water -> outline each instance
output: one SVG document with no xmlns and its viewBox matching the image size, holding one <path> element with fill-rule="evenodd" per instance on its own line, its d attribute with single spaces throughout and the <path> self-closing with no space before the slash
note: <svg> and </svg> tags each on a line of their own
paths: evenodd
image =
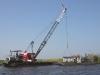
<svg viewBox="0 0 100 75">
<path fill-rule="evenodd" d="M 0 66 L 0 75 L 100 75 L 100 65 L 84 65 L 70 66 L 64 66 L 53 65 L 49 66 L 45 66 L 31 67 L 22 67 L 12 68 L 14 67 L 11 68 Z"/>
</svg>

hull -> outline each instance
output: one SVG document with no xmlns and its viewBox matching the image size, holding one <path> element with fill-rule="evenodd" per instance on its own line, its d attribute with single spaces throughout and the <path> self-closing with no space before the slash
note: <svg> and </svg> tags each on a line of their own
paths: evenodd
<svg viewBox="0 0 100 75">
<path fill-rule="evenodd" d="M 51 62 L 19 62 L 15 63 L 14 62 L 10 63 L 4 63 L 2 64 L 6 67 L 16 67 L 29 66 L 42 66 L 53 65 L 53 63 Z"/>
</svg>

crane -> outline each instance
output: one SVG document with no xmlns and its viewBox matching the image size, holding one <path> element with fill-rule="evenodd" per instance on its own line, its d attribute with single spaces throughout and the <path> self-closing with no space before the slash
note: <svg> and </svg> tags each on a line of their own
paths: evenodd
<svg viewBox="0 0 100 75">
<path fill-rule="evenodd" d="M 65 6 L 63 5 L 62 4 L 63 10 L 53 24 L 51 28 L 42 42 L 39 47 L 36 53 L 33 53 L 33 48 L 34 41 L 31 41 L 31 42 L 28 48 L 31 46 L 32 52 L 32 53 L 26 53 L 26 51 L 23 53 L 18 54 L 18 52 L 21 52 L 21 50 L 17 50 L 13 51 L 10 50 L 11 55 L 7 57 L 6 58 L 5 63 L 3 64 L 7 65 L 20 63 L 27 62 L 35 62 L 36 60 L 36 58 L 40 52 L 46 44 L 49 39 L 53 33 L 59 23 L 67 9 L 68 8 L 63 7 Z M 16 53 L 16 56 L 14 55 L 13 57 L 12 52 L 17 52 Z M 14 53 L 14 54 L 15 54 L 15 53 Z"/>
<path fill-rule="evenodd" d="M 67 7 L 66 9 L 62 3 L 63 10 L 56 20 L 53 24 L 53 25 L 50 30 L 47 34 L 43 41 L 42 42 L 35 55 L 34 58 L 36 58 L 45 45 L 54 31 L 59 23 L 61 19 L 66 11 Z"/>
</svg>

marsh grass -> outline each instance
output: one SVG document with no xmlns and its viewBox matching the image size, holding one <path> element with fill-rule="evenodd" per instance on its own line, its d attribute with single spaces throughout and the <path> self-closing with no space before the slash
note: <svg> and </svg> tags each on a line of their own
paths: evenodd
<svg viewBox="0 0 100 75">
<path fill-rule="evenodd" d="M 4 60 L 0 60 L 0 65 L 3 65 L 1 64 L 5 61 Z"/>
<path fill-rule="evenodd" d="M 49 59 L 37 59 L 36 62 L 53 62 L 58 63 L 62 62 L 62 59 L 60 58 L 53 58 Z M 0 65 L 3 65 L 1 64 L 5 61 L 4 60 L 0 60 Z"/>
<path fill-rule="evenodd" d="M 51 59 L 37 59 L 36 63 L 37 62 L 62 62 L 62 59 L 60 58 L 53 58 Z"/>
</svg>

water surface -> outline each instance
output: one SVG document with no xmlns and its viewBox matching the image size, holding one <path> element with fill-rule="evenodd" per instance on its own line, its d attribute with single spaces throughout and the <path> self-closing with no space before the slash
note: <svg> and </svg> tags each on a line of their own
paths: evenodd
<svg viewBox="0 0 100 75">
<path fill-rule="evenodd" d="M 100 75 L 100 65 L 84 65 L 70 66 L 64 66 L 53 65 L 49 66 L 45 66 L 31 67 L 19 67 L 15 68 L 11 67 L 11 68 L 0 66 L 0 75 Z"/>
</svg>

